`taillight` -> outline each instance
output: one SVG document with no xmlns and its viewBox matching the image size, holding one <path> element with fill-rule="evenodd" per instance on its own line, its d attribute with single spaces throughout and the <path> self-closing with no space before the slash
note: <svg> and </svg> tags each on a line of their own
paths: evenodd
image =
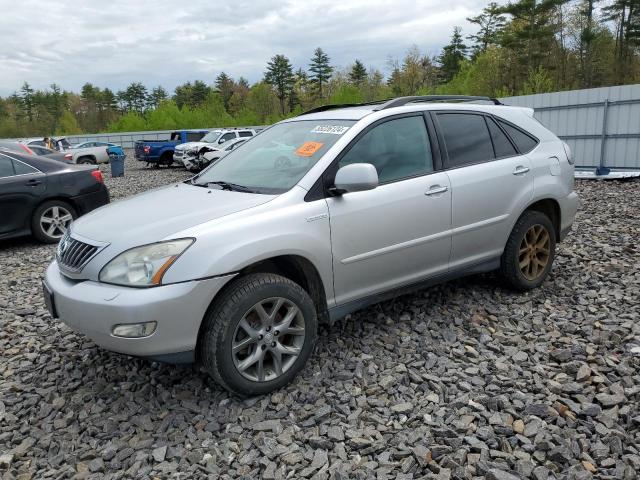
<svg viewBox="0 0 640 480">
<path fill-rule="evenodd" d="M 151 149 L 151 147 L 149 146 L 144 146 L 143 149 L 145 154 L 149 154 Z"/>
<path fill-rule="evenodd" d="M 91 175 L 95 178 L 97 182 L 102 183 L 104 183 L 103 177 L 101 172 L 99 171 L 101 170 L 93 170 L 91 173 Z"/>
<path fill-rule="evenodd" d="M 69 154 L 65 154 L 64 157 L 67 160 L 71 161 L 73 156 L 71 153 L 67 153 Z"/>
<path fill-rule="evenodd" d="M 20 144 L 21 148 L 23 148 L 27 153 L 31 155 L 35 155 L 33 151 L 27 146 L 23 144 Z"/>
</svg>

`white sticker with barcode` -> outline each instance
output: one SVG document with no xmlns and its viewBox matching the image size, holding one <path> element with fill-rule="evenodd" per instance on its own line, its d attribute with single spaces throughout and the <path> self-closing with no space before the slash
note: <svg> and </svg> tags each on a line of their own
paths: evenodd
<svg viewBox="0 0 640 480">
<path fill-rule="evenodd" d="M 311 133 L 326 134 L 331 134 L 340 135 L 346 132 L 350 128 L 346 126 L 326 125 L 318 125 L 311 130 Z"/>
</svg>

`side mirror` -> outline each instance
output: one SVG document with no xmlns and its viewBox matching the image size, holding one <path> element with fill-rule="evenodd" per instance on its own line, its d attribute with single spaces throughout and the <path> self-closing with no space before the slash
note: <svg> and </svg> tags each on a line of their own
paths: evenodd
<svg viewBox="0 0 640 480">
<path fill-rule="evenodd" d="M 334 187 L 331 191 L 336 194 L 341 194 L 351 192 L 364 191 L 374 189 L 378 186 L 379 182 L 377 171 L 373 165 L 368 163 L 353 163 L 345 166 L 339 169 L 335 176 Z"/>
</svg>

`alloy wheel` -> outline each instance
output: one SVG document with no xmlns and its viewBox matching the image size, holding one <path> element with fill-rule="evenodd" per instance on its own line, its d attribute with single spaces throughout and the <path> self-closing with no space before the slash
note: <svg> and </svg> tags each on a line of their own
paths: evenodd
<svg viewBox="0 0 640 480">
<path fill-rule="evenodd" d="M 247 379 L 253 381 L 262 382 L 274 380 L 289 370 L 301 353 L 305 338 L 305 325 L 303 313 L 292 301 L 281 297 L 275 297 L 262 300 L 250 308 L 237 325 L 232 340 L 232 352 L 234 364 L 241 375 Z"/>
<path fill-rule="evenodd" d="M 550 234 L 544 226 L 538 224 L 530 227 L 525 234 L 521 242 L 519 250 L 519 268 L 524 277 L 529 280 L 536 280 L 545 270 L 550 258 Z"/>
<path fill-rule="evenodd" d="M 65 234 L 70 224 L 73 220 L 71 213 L 65 208 L 61 206 L 53 206 L 44 211 L 40 219 L 40 225 L 43 232 L 51 238 L 59 239 Z"/>
</svg>

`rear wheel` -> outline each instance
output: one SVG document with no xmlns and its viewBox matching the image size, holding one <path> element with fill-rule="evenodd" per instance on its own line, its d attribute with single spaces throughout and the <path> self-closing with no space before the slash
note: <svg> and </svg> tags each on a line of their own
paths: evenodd
<svg viewBox="0 0 640 480">
<path fill-rule="evenodd" d="M 546 279 L 552 266 L 555 255 L 556 239 L 554 226 L 549 218 L 543 213 L 536 211 L 526 211 L 517 222 L 511 233 L 501 259 L 501 273 L 506 282 L 512 287 L 519 290 L 528 290 L 539 286 Z"/>
<path fill-rule="evenodd" d="M 39 241 L 47 243 L 57 243 L 66 232 L 72 221 L 77 218 L 77 214 L 74 208 L 66 202 L 58 200 L 45 202 L 36 209 L 33 215 L 31 225 L 33 234 Z"/>
<path fill-rule="evenodd" d="M 167 152 L 161 156 L 159 162 L 162 165 L 164 165 L 168 167 L 172 165 L 173 163 L 173 153 L 171 152 Z"/>
<path fill-rule="evenodd" d="M 93 158 L 89 157 L 80 157 L 77 162 L 79 164 L 96 164 L 95 160 Z"/>
<path fill-rule="evenodd" d="M 317 317 L 313 302 L 305 290 L 287 278 L 272 274 L 252 274 L 235 281 L 223 294 L 206 316 L 199 340 L 200 357 L 204 366 L 217 383 L 233 393 L 244 396 L 268 393 L 289 383 L 304 366 L 312 352 L 317 334 Z"/>
</svg>

